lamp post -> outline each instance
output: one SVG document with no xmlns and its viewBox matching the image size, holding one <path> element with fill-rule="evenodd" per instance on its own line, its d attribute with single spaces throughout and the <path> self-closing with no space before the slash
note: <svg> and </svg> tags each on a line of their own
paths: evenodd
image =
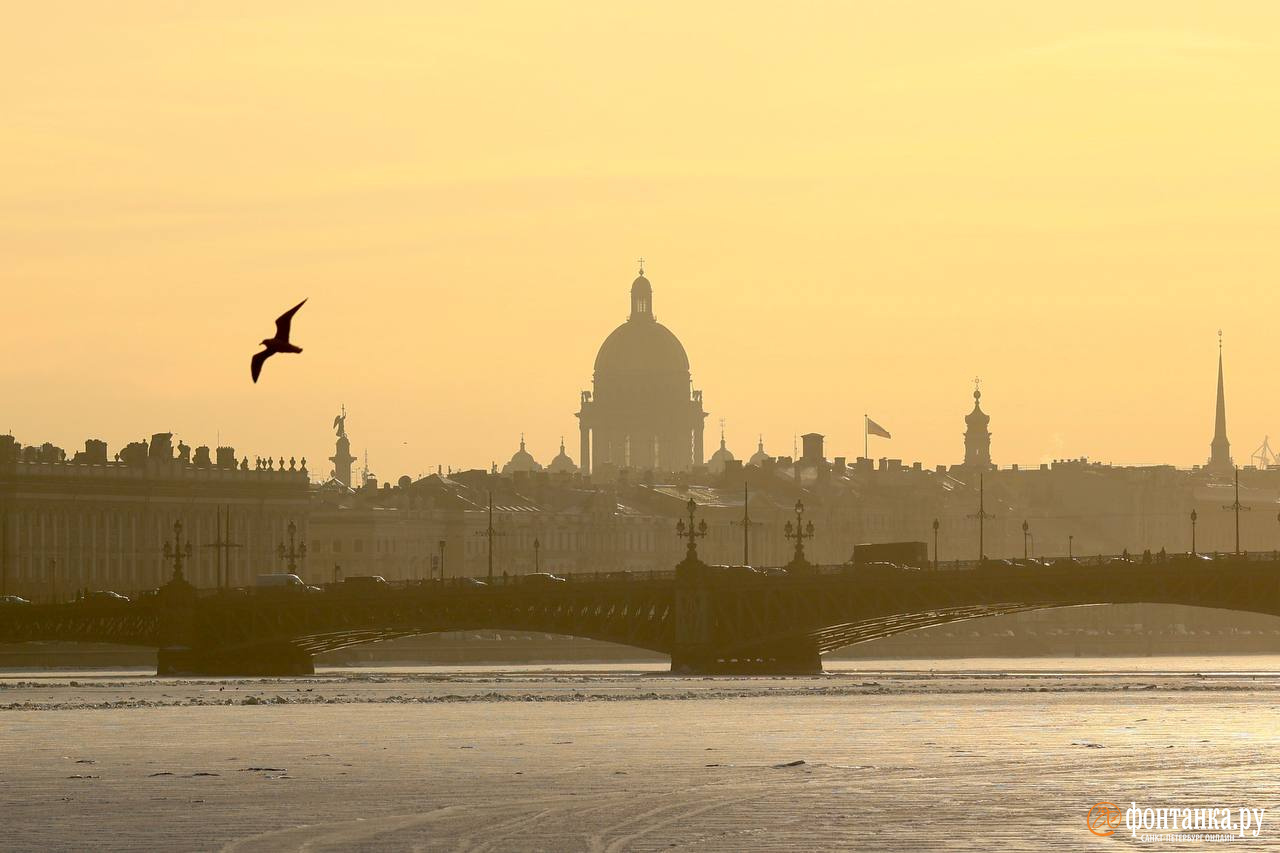
<svg viewBox="0 0 1280 853">
<path fill-rule="evenodd" d="M 1198 516 L 1196 510 L 1193 509 L 1190 514 L 1191 528 L 1191 556 L 1196 556 L 1196 525 Z"/>
<path fill-rule="evenodd" d="M 176 520 L 173 526 L 174 534 L 173 543 L 165 542 L 163 551 L 165 558 L 173 562 L 173 571 L 172 582 L 178 584 L 186 583 L 183 573 L 183 560 L 191 557 L 193 552 L 192 546 L 189 540 L 184 545 L 181 541 L 181 535 L 183 527 L 181 520 Z"/>
<path fill-rule="evenodd" d="M 813 538 L 815 534 L 812 520 L 805 525 L 803 520 L 804 506 L 802 501 L 797 500 L 795 507 L 796 520 L 794 526 L 789 520 L 784 527 L 784 533 L 785 539 L 795 539 L 795 552 L 792 563 L 798 566 L 807 564 L 804 552 L 804 540 Z"/>
<path fill-rule="evenodd" d="M 489 584 L 492 585 L 494 568 L 493 563 L 493 549 L 495 537 L 506 535 L 497 531 L 493 525 L 493 509 L 492 492 L 488 492 L 488 524 L 486 529 L 482 531 L 477 531 L 476 535 L 485 536 L 488 542 L 487 555 L 487 576 Z"/>
<path fill-rule="evenodd" d="M 749 539 L 750 529 L 755 526 L 758 526 L 759 522 L 754 522 L 750 519 L 748 509 L 749 497 L 747 484 L 744 481 L 744 513 L 741 520 L 730 522 L 734 526 L 740 526 L 743 531 L 743 566 L 750 566 L 749 555 Z"/>
<path fill-rule="evenodd" d="M 8 549 L 8 514 L 6 508 L 4 512 L 0 514 L 0 597 L 7 595 L 7 571 Z"/>
<path fill-rule="evenodd" d="M 1024 561 L 1026 561 L 1028 557 L 1028 548 L 1029 526 L 1028 522 L 1024 520 L 1021 525 L 1024 541 Z"/>
<path fill-rule="evenodd" d="M 697 506 L 695 500 L 691 497 L 686 504 L 690 523 L 686 526 L 683 519 L 677 520 L 676 531 L 679 538 L 687 539 L 686 554 L 686 561 L 693 563 L 698 562 L 696 547 L 696 539 L 707 536 L 708 527 L 704 518 L 695 525 L 695 513 Z"/>
<path fill-rule="evenodd" d="M 1073 551 L 1073 545 L 1074 535 L 1072 534 L 1068 536 L 1068 557 L 1069 561 L 1074 562 Z"/>
<path fill-rule="evenodd" d="M 936 517 L 932 523 L 933 537 L 934 571 L 938 570 L 939 564 L 938 541 L 940 522 Z"/>
<path fill-rule="evenodd" d="M 304 559 L 307 552 L 306 543 L 296 544 L 296 524 L 291 520 L 286 528 L 289 538 L 289 547 L 287 551 L 283 542 L 278 545 L 277 553 L 280 559 L 287 560 L 288 573 L 297 574 L 297 559 Z"/>
<path fill-rule="evenodd" d="M 980 499 L 978 512 L 967 517 L 978 520 L 979 524 L 979 555 L 978 559 L 980 564 L 986 558 L 984 541 L 985 535 L 985 521 L 997 517 L 993 514 L 989 514 L 985 512 L 985 499 L 984 476 L 980 474 Z"/>
<path fill-rule="evenodd" d="M 229 586 L 229 549 L 242 547 L 239 543 L 231 542 L 229 533 L 230 525 L 230 515 L 228 506 L 224 523 L 223 508 L 219 507 L 217 511 L 217 538 L 214 542 L 203 545 L 204 548 L 215 548 L 217 561 L 217 587 L 221 590 L 224 586 Z M 225 575 L 223 570 L 224 555 L 225 553 L 226 569 Z"/>
<path fill-rule="evenodd" d="M 536 537 L 535 537 L 532 544 L 534 553 L 535 573 L 540 573 L 540 561 L 539 557 L 540 549 L 540 540 Z"/>
<path fill-rule="evenodd" d="M 446 540 L 442 539 L 438 541 L 438 545 L 440 565 L 440 573 L 441 581 L 443 582 L 446 575 L 445 554 Z"/>
<path fill-rule="evenodd" d="M 1239 498 L 1239 469 L 1237 465 L 1235 469 L 1234 480 L 1234 502 L 1230 505 L 1225 505 L 1222 509 L 1234 511 L 1235 520 L 1235 556 L 1241 555 L 1240 542 L 1240 511 L 1250 511 L 1252 507 L 1241 505 Z"/>
</svg>

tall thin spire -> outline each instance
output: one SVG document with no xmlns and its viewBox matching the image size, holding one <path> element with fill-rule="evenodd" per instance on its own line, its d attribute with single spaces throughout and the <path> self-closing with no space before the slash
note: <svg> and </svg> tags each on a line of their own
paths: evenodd
<svg viewBox="0 0 1280 853">
<path fill-rule="evenodd" d="M 1218 330 L 1219 354 L 1214 438 L 1211 443 L 1211 455 L 1208 461 L 1208 467 L 1215 472 L 1224 472 L 1232 470 L 1234 466 L 1230 454 L 1230 446 L 1227 434 L 1225 403 L 1222 332 Z"/>
</svg>

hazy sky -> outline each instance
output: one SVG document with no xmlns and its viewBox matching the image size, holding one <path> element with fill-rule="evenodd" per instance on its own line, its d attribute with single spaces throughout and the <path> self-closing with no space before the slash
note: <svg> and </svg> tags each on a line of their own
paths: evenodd
<svg viewBox="0 0 1280 853">
<path fill-rule="evenodd" d="M 1274 402 L 1280 260 L 1280 5 L 1271 2 L 709 3 L 237 3 L 13 3 L 0 36 L 0 282 L 3 294 L 0 430 L 73 448 L 90 435 L 119 445 L 167 429 L 194 446 L 221 438 L 245 455 L 307 455 L 314 473 L 328 472 L 332 417 L 345 402 L 354 446 L 381 478 L 509 458 L 522 431 L 543 463 L 564 434 L 576 460 L 576 408 L 601 340 L 626 316 L 636 257 L 645 256 L 658 318 L 684 341 L 711 427 L 724 416 L 731 450 L 746 456 L 761 432 L 771 453 L 790 453 L 793 433 L 825 432 L 829 455 L 861 455 L 864 411 L 894 433 L 871 454 L 958 463 L 974 375 L 981 375 L 999 465 L 1081 455 L 1117 462 L 1203 463 L 1212 433 L 1217 329 L 1225 330 L 1230 439 L 1240 462 L 1280 423 Z M 293 335 L 305 354 L 273 358 L 254 387 L 247 362 L 277 315 L 306 295 Z"/>
</svg>

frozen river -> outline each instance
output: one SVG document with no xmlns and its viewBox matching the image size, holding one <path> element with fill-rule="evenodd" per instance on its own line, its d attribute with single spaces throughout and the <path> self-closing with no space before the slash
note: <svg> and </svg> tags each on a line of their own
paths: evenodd
<svg viewBox="0 0 1280 853">
<path fill-rule="evenodd" d="M 1280 658 L 1244 657 L 837 663 L 827 676 L 792 678 L 674 678 L 645 666 L 442 668 L 330 670 L 308 679 L 162 679 L 126 672 L 0 672 L 0 849 L 327 850 L 762 850 L 1082 849 L 1116 840 L 1139 842 L 1123 826 L 1111 840 L 1090 834 L 1085 817 L 1097 801 L 1175 808 L 1266 808 L 1260 836 L 1238 839 L 1243 850 L 1280 840 L 1280 806 L 1275 779 L 1280 742 Z"/>
</svg>

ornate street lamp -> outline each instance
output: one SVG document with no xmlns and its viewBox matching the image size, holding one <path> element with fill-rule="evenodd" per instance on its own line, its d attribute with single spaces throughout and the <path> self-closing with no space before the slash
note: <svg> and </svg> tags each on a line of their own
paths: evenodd
<svg viewBox="0 0 1280 853">
<path fill-rule="evenodd" d="M 190 558 L 194 550 L 189 540 L 184 545 L 181 541 L 181 535 L 183 527 L 182 523 L 179 519 L 173 524 L 174 536 L 173 544 L 166 542 L 163 549 L 164 557 L 173 563 L 173 573 L 172 582 L 180 584 L 185 582 L 183 571 L 183 561 Z"/>
<path fill-rule="evenodd" d="M 287 551 L 283 542 L 278 545 L 277 553 L 280 559 L 288 561 L 287 566 L 290 573 L 296 574 L 297 568 L 297 561 L 306 557 L 307 547 L 305 543 L 296 544 L 296 524 L 291 520 L 286 528 L 289 538 L 289 547 Z"/>
<path fill-rule="evenodd" d="M 1191 528 L 1191 556 L 1196 556 L 1196 525 L 1198 516 L 1196 510 L 1193 509 L 1190 514 Z"/>
<path fill-rule="evenodd" d="M 686 553 L 686 561 L 697 562 L 696 539 L 708 536 L 708 526 L 705 519 L 700 520 L 695 527 L 695 514 L 697 505 L 694 499 L 690 498 L 687 504 L 689 522 L 686 527 L 683 519 L 678 520 L 676 526 L 677 536 L 687 540 Z"/>
<path fill-rule="evenodd" d="M 803 565 L 807 564 L 804 553 L 804 540 L 813 538 L 815 534 L 812 520 L 805 524 L 803 520 L 804 506 L 802 501 L 797 500 L 794 510 L 796 515 L 796 520 L 794 526 L 790 520 L 784 526 L 784 533 L 785 539 L 795 539 L 795 553 L 793 559 L 793 565 Z"/>
</svg>

